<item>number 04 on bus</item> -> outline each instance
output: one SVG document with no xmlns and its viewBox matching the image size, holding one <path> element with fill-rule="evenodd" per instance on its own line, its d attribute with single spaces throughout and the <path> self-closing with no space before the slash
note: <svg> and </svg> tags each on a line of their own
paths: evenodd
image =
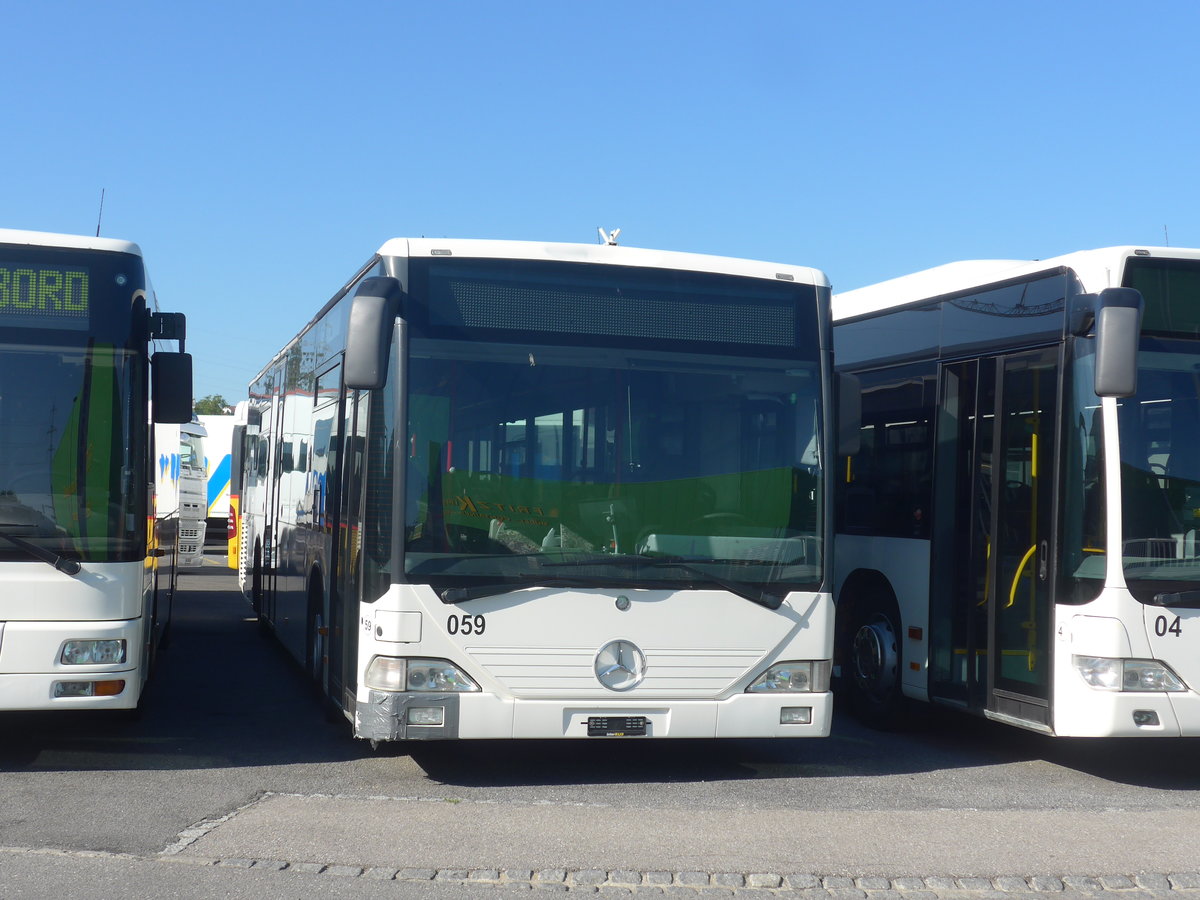
<svg viewBox="0 0 1200 900">
<path fill-rule="evenodd" d="M 242 433 L 241 577 L 263 627 L 276 635 L 352 723 L 355 735 L 368 739 L 823 736 L 830 728 L 833 617 L 828 584 L 827 410 L 830 350 L 829 286 L 822 273 L 808 268 L 612 246 L 399 239 L 388 242 L 251 383 Z"/>
</svg>

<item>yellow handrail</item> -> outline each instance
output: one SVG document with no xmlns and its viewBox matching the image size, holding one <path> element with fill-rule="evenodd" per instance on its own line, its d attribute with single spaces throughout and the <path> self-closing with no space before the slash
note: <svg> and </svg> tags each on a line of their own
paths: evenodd
<svg viewBox="0 0 1200 900">
<path fill-rule="evenodd" d="M 1010 598 L 1005 608 L 1012 608 L 1015 604 L 1015 595 L 1019 579 L 1023 573 L 1023 569 L 1036 551 L 1036 544 L 1027 551 L 1022 559 L 1015 573 L 1010 592 Z"/>
</svg>

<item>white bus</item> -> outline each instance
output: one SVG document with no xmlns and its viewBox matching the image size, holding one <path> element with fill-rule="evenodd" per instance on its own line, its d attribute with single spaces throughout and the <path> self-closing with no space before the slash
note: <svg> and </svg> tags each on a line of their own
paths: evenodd
<svg viewBox="0 0 1200 900">
<path fill-rule="evenodd" d="M 244 579 L 263 627 L 273 632 L 365 739 L 822 736 L 830 730 L 832 605 L 827 583 L 826 409 L 829 353 L 828 281 L 811 268 L 623 247 L 456 240 L 389 240 L 251 383 L 242 499 Z"/>
<path fill-rule="evenodd" d="M 0 229 L 0 711 L 136 707 L 154 655 L 169 626 L 174 589 L 177 521 L 159 522 L 154 513 L 155 455 L 149 409 L 157 422 L 185 421 L 191 417 L 191 358 L 182 352 L 184 317 L 156 311 L 138 246 L 127 241 Z M 150 351 L 158 340 L 179 340 L 180 352 Z"/>
<path fill-rule="evenodd" d="M 1200 398 L 1200 250 L 1115 247 L 1033 262 L 983 261 L 953 263 L 834 297 L 837 369 L 857 376 L 861 390 L 861 445 L 839 464 L 835 574 L 839 670 L 861 715 L 883 726 L 903 723 L 909 701 L 933 701 L 1041 732 L 1065 736 L 1200 736 Z"/>
</svg>

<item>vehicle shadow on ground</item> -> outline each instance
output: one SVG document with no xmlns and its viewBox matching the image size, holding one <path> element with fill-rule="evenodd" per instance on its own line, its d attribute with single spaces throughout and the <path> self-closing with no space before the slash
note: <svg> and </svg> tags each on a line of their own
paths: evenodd
<svg viewBox="0 0 1200 900">
<path fill-rule="evenodd" d="M 689 783 L 709 781 L 890 776 L 925 773 L 944 768 L 971 768 L 1027 758 L 1019 746 L 999 748 L 985 740 L 949 741 L 945 725 L 935 724 L 931 730 L 883 733 L 869 729 L 847 715 L 836 714 L 830 738 L 787 739 L 588 739 L 544 741 L 410 742 L 384 751 L 408 755 L 436 782 L 466 787 L 497 787 L 644 782 Z"/>
<path fill-rule="evenodd" d="M 409 755 L 433 781 L 463 787 L 513 787 L 543 785 L 716 782 L 746 779 L 796 779 L 881 778 L 1043 763 L 1136 788 L 1200 791 L 1200 739 L 1131 739 L 1075 740 L 1050 737 L 950 711 L 930 710 L 917 717 L 910 729 L 888 732 L 875 731 L 846 714 L 836 713 L 830 738 L 793 740 L 684 740 L 644 741 L 639 739 L 505 742 L 413 743 L 387 748 L 384 752 Z"/>
<path fill-rule="evenodd" d="M 1044 759 L 1048 762 L 1113 782 L 1152 789 L 1200 791 L 1200 738 L 1111 738 L 1105 739 L 1044 739 Z"/>
<path fill-rule="evenodd" d="M 162 651 L 136 715 L 118 711 L 0 713 L 0 771 L 65 771 L 211 768 L 342 761 L 370 754 L 368 745 L 351 740 L 348 723 L 328 720 L 313 685 L 274 640 L 261 634 L 249 605 L 237 590 L 235 576 L 223 567 L 210 564 L 202 569 L 185 570 L 172 619 L 170 645 Z"/>
</svg>

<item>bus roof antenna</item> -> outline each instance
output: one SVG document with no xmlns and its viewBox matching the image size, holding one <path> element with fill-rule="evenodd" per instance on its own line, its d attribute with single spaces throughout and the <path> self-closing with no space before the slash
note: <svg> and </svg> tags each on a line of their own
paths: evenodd
<svg viewBox="0 0 1200 900">
<path fill-rule="evenodd" d="M 103 187 L 100 196 L 99 212 L 96 229 L 96 236 L 99 237 L 100 235 L 105 193 L 105 189 Z"/>
<path fill-rule="evenodd" d="M 601 243 L 610 246 L 618 246 L 618 239 L 621 229 L 617 228 L 610 233 L 605 231 L 603 227 L 598 227 L 597 230 Z"/>
</svg>

